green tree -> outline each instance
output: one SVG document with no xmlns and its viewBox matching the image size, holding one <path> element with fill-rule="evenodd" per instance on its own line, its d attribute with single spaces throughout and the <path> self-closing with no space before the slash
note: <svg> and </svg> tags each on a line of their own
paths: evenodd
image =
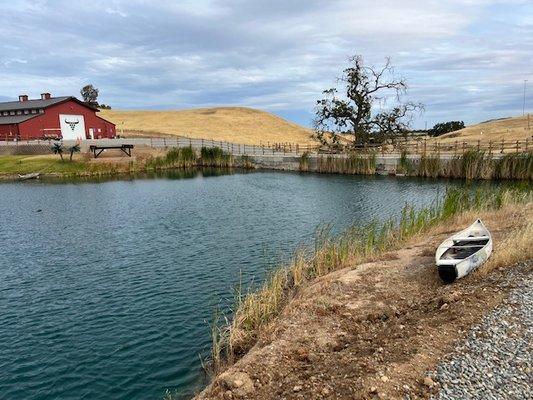
<svg viewBox="0 0 533 400">
<path fill-rule="evenodd" d="M 362 56 L 357 55 L 350 58 L 350 66 L 343 71 L 343 75 L 337 80 L 340 88 L 332 88 L 324 91 L 325 98 L 317 101 L 316 114 L 314 125 L 316 136 L 323 144 L 338 144 L 340 135 L 351 135 L 355 145 L 372 141 L 381 142 L 390 137 L 407 132 L 415 112 L 423 110 L 423 104 L 410 102 L 402 102 L 402 96 L 406 93 L 407 85 L 405 80 L 396 76 L 394 69 L 389 58 L 385 59 L 385 64 L 380 68 L 366 66 Z M 382 105 L 380 111 L 374 113 L 373 108 L 378 104 Z"/>
<path fill-rule="evenodd" d="M 85 86 L 80 90 L 80 93 L 85 103 L 93 107 L 98 107 L 98 103 L 97 99 L 100 91 L 91 84 L 89 84 Z"/>
<path fill-rule="evenodd" d="M 438 136 L 465 128 L 465 125 L 463 121 L 448 121 L 450 122 L 439 123 L 435 124 L 433 128 L 428 131 L 429 136 Z"/>
</svg>

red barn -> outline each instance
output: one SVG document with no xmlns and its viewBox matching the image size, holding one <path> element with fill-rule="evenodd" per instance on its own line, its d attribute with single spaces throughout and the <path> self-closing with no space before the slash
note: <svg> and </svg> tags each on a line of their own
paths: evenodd
<svg viewBox="0 0 533 400">
<path fill-rule="evenodd" d="M 53 138 L 61 138 L 67 140 L 109 138 L 115 138 L 116 132 L 114 124 L 100 117 L 96 114 L 99 110 L 88 105 L 72 96 L 60 97 L 51 97 L 49 93 L 42 93 L 40 99 L 29 100 L 27 95 L 19 95 L 19 101 L 5 102 L 0 102 L 0 140 L 27 140 Z"/>
</svg>

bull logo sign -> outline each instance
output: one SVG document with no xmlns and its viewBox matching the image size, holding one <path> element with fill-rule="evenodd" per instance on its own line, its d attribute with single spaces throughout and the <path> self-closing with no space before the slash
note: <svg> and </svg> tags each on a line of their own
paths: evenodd
<svg viewBox="0 0 533 400">
<path fill-rule="evenodd" d="M 72 131 L 74 132 L 77 124 L 79 124 L 79 120 L 74 121 L 70 121 L 66 119 L 65 118 L 65 123 L 69 125 Z"/>
</svg>

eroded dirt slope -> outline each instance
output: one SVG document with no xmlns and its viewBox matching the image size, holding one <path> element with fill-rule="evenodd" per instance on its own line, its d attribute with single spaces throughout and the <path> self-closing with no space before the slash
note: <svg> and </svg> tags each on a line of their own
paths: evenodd
<svg viewBox="0 0 533 400">
<path fill-rule="evenodd" d="M 504 278 L 509 271 L 502 269 L 486 274 L 481 270 L 451 285 L 443 285 L 439 279 L 434 264 L 434 249 L 442 240 L 460 227 L 468 225 L 478 216 L 472 214 L 461 218 L 446 227 L 414 239 L 403 249 L 386 254 L 378 260 L 333 273 L 317 281 L 302 291 L 286 308 L 283 314 L 262 333 L 260 342 L 244 357 L 226 372 L 216 378 L 213 384 L 199 395 L 197 399 L 361 399 L 384 398 L 428 398 L 439 386 L 426 376 L 426 371 L 431 370 L 442 356 L 450 351 L 471 325 L 478 323 L 482 316 L 502 301 L 512 284 Z M 481 215 L 493 234 L 496 252 L 501 251 L 499 244 L 516 226 L 531 220 L 531 209 L 508 209 Z"/>
</svg>

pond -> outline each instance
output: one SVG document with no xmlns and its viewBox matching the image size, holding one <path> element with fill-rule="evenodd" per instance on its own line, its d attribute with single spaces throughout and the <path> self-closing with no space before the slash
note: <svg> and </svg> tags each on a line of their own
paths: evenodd
<svg viewBox="0 0 533 400">
<path fill-rule="evenodd" d="M 13 183 L 0 183 L 0 397 L 8 399 L 161 399 L 166 389 L 190 395 L 205 383 L 199 356 L 209 354 L 210 325 L 215 307 L 226 308 L 232 301 L 234 287 L 240 279 L 246 284 L 260 282 L 268 270 L 289 258 L 297 246 L 311 242 L 317 225 L 330 223 L 337 232 L 349 225 L 398 214 L 406 201 L 426 206 L 449 186 L 462 183 L 404 178 L 370 177 L 272 172 L 232 173 L 195 171 L 129 180 Z"/>
</svg>

